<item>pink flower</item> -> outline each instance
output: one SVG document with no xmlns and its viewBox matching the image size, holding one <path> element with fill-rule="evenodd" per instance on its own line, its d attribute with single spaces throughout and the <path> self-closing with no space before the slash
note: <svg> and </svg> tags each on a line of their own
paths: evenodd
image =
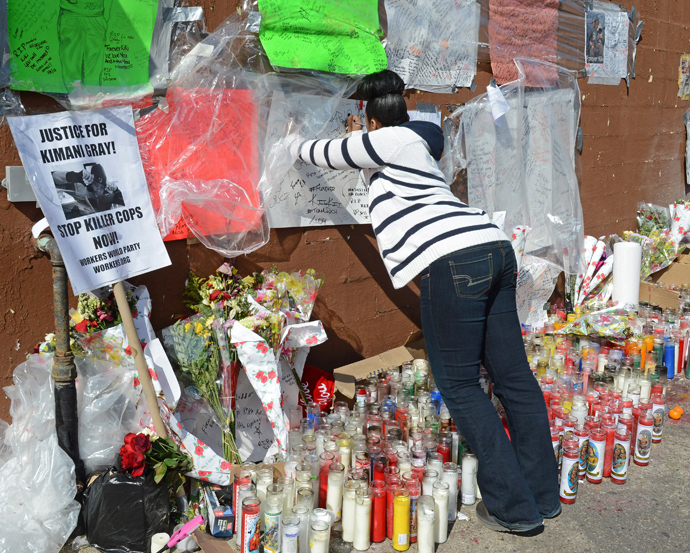
<svg viewBox="0 0 690 553">
<path fill-rule="evenodd" d="M 267 347 L 265 343 L 262 342 L 257 344 L 256 349 L 262 353 L 262 354 L 266 354 L 267 353 L 269 348 Z"/>
<path fill-rule="evenodd" d="M 306 340 L 306 344 L 311 346 L 317 343 L 318 341 L 317 337 L 314 335 L 312 336 L 311 336 Z"/>
<path fill-rule="evenodd" d="M 195 454 L 199 456 L 203 456 L 204 452 L 204 449 L 200 446 L 196 446 L 195 449 Z"/>
</svg>

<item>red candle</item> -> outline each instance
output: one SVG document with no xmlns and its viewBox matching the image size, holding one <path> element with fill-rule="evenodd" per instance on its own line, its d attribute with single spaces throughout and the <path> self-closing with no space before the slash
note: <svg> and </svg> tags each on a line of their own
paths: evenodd
<svg viewBox="0 0 690 553">
<path fill-rule="evenodd" d="M 604 430 L 596 428 L 591 430 L 590 435 L 588 458 L 588 464 L 587 481 L 593 483 L 600 483 L 602 480 L 602 475 L 603 461 L 601 457 L 606 443 L 606 434 Z"/>
<path fill-rule="evenodd" d="M 395 477 L 391 477 L 387 483 L 386 492 L 387 490 L 386 509 L 386 534 L 389 539 L 393 540 L 393 522 L 394 516 L 393 505 L 395 493 L 395 490 L 402 488 L 401 478 Z"/>
<path fill-rule="evenodd" d="M 384 541 L 386 536 L 386 486 L 384 482 L 379 481 L 375 481 L 372 485 L 371 531 L 371 541 L 375 543 L 379 543 Z"/>
<path fill-rule="evenodd" d="M 411 470 L 418 480 L 420 483 L 423 478 L 423 474 L 426 468 L 426 464 L 425 460 L 413 459 L 412 462 L 412 466 Z"/>
<path fill-rule="evenodd" d="M 451 451 L 450 447 L 446 444 L 442 443 L 438 445 L 437 449 L 437 453 L 438 453 L 442 456 L 443 462 L 443 463 L 450 462 L 451 460 Z"/>
<path fill-rule="evenodd" d="M 632 454 L 634 454 L 636 441 L 637 431 L 638 422 L 640 414 L 640 407 L 633 407 L 632 413 L 633 419 L 631 438 L 631 448 Z"/>
<path fill-rule="evenodd" d="M 373 460 L 374 474 L 374 481 L 385 481 L 385 470 L 388 465 L 388 458 L 384 455 L 379 455 Z"/>
<path fill-rule="evenodd" d="M 610 419 L 602 421 L 602 428 L 606 434 L 605 457 L 604 456 L 603 477 L 610 477 L 615 437 L 617 425 L 614 420 Z"/>
</svg>

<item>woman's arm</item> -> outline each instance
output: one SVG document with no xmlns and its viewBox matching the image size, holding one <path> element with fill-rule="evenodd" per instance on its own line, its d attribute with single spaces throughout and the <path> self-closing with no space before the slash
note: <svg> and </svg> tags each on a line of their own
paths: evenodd
<svg viewBox="0 0 690 553">
<path fill-rule="evenodd" d="M 402 146 L 392 126 L 365 134 L 355 134 L 345 139 L 336 139 L 308 140 L 298 145 L 297 154 L 300 159 L 308 163 L 327 169 L 345 170 L 352 169 L 373 169 L 382 167 L 394 160 Z"/>
</svg>

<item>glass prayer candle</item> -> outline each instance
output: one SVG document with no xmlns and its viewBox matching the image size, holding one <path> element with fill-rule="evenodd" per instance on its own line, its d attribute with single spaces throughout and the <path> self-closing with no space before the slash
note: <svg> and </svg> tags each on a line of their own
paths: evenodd
<svg viewBox="0 0 690 553">
<path fill-rule="evenodd" d="M 260 546 L 260 523 L 261 501 L 255 496 L 247 496 L 242 501 L 242 513 L 240 539 L 240 553 L 250 553 L 258 550 Z"/>
<path fill-rule="evenodd" d="M 417 505 L 417 543 L 418 553 L 434 553 L 435 549 L 435 507 L 434 498 L 427 496 L 423 496 L 419 498 Z"/>
<path fill-rule="evenodd" d="M 266 500 L 264 504 L 264 525 L 263 544 L 265 553 L 278 553 L 281 549 L 281 521 L 283 510 L 283 487 L 279 484 L 270 484 L 266 491 Z"/>
<path fill-rule="evenodd" d="M 371 474 L 371 461 L 368 452 L 360 452 L 355 454 L 355 465 L 358 470 L 360 470 L 367 475 L 367 479 L 371 480 L 370 476 Z"/>
<path fill-rule="evenodd" d="M 400 471 L 402 473 L 409 471 L 411 471 L 412 467 L 411 462 L 411 457 L 408 451 L 398 450 L 397 458 L 398 457 L 397 463 L 397 467 Z"/>
<path fill-rule="evenodd" d="M 387 494 L 386 483 L 378 481 L 372 483 L 371 530 L 371 542 L 378 543 L 384 541 L 386 534 Z"/>
<path fill-rule="evenodd" d="M 427 454 L 427 469 L 432 469 L 437 471 L 440 477 L 443 470 L 443 460 L 441 455 L 435 452 L 431 452 Z"/>
<path fill-rule="evenodd" d="M 254 483 L 248 482 L 239 485 L 237 492 L 237 499 L 235 513 L 235 518 L 239 532 L 237 530 L 235 534 L 236 544 L 241 547 L 242 533 L 242 512 L 244 499 L 248 497 L 255 497 L 256 487 Z M 257 521 L 259 518 L 261 512 L 257 511 Z"/>
<path fill-rule="evenodd" d="M 423 495 L 427 495 L 431 496 L 433 491 L 433 484 L 439 480 L 439 471 L 432 469 L 426 469 L 423 474 L 422 483 L 423 491 Z"/>
<path fill-rule="evenodd" d="M 587 481 L 591 483 L 600 483 L 602 479 L 606 442 L 606 434 L 605 429 L 595 428 L 590 431 L 590 435 L 588 451 L 588 458 Z"/>
<path fill-rule="evenodd" d="M 665 414 L 665 398 L 660 394 L 652 394 L 652 416 L 654 420 L 654 423 L 652 435 L 652 439 L 653 443 L 660 443 L 662 439 L 663 429 Z"/>
<path fill-rule="evenodd" d="M 604 430 L 606 434 L 605 455 L 604 459 L 603 474 L 604 477 L 609 477 L 611 473 L 611 465 L 615 440 L 616 428 L 617 426 L 614 420 L 604 420 L 602 423 L 602 430 Z"/>
<path fill-rule="evenodd" d="M 636 465 L 647 466 L 649 462 L 653 440 L 653 435 L 654 419 L 651 414 L 641 413 L 638 420 L 637 433 L 634 448 L 634 461 Z"/>
<path fill-rule="evenodd" d="M 449 499 L 448 494 L 448 484 L 439 481 L 434 483 L 432 496 L 433 496 L 435 508 L 435 524 L 434 528 L 435 534 L 435 543 L 444 543 L 447 541 L 448 529 L 448 503 Z"/>
<path fill-rule="evenodd" d="M 333 512 L 336 516 L 335 520 L 339 521 L 341 517 L 342 502 L 344 475 L 345 467 L 340 463 L 332 463 L 329 468 L 328 479 L 326 503 L 326 509 Z"/>
<path fill-rule="evenodd" d="M 355 524 L 356 530 L 354 534 L 353 546 L 355 550 L 362 551 L 368 550 L 371 544 L 371 539 L 372 505 L 372 496 L 371 489 L 367 487 L 356 490 L 355 505 Z"/>
<path fill-rule="evenodd" d="M 295 490 L 295 482 L 293 478 L 283 477 L 278 480 L 278 483 L 282 486 L 283 490 L 283 513 L 292 513 L 292 509 L 294 505 L 296 491 Z"/>
<path fill-rule="evenodd" d="M 395 490 L 402 488 L 401 480 L 397 477 L 393 477 L 387 482 L 386 495 L 386 535 L 389 539 L 393 539 L 394 500 Z"/>
<path fill-rule="evenodd" d="M 299 544 L 300 529 L 299 524 L 300 520 L 298 516 L 291 515 L 283 517 L 282 521 L 281 544 L 281 553 L 299 553 L 300 549 Z"/>
<path fill-rule="evenodd" d="M 441 457 L 443 463 L 451 462 L 451 440 L 450 436 L 445 436 L 443 437 L 439 437 L 437 441 L 438 445 L 437 448 L 437 452 Z"/>
<path fill-rule="evenodd" d="M 299 551 L 308 551 L 309 538 L 310 524 L 311 524 L 310 519 L 311 512 L 304 507 L 296 506 L 292 509 L 293 516 L 298 517 L 299 521 L 300 536 L 299 539 Z"/>
<path fill-rule="evenodd" d="M 410 543 L 416 543 L 417 539 L 417 508 L 418 500 L 421 495 L 421 484 L 415 479 L 405 481 L 404 486 L 410 493 Z"/>
<path fill-rule="evenodd" d="M 462 504 L 469 505 L 474 504 L 476 497 L 476 477 L 478 466 L 478 462 L 476 457 L 473 453 L 466 452 L 462 458 L 462 469 L 461 494 Z"/>
<path fill-rule="evenodd" d="M 629 463 L 630 451 L 630 444 L 631 432 L 626 428 L 616 430 L 615 441 L 612 460 L 611 481 L 617 484 L 623 484 L 626 482 Z"/>
<path fill-rule="evenodd" d="M 314 507 L 314 490 L 310 487 L 302 487 L 297 490 L 296 497 L 295 505 L 304 506 L 310 511 L 312 511 Z"/>
<path fill-rule="evenodd" d="M 238 499 L 239 487 L 243 484 L 252 482 L 251 475 L 250 471 L 241 470 L 235 474 L 233 481 L 233 498 L 232 505 L 233 509 L 237 510 L 239 503 Z"/>
<path fill-rule="evenodd" d="M 388 466 L 388 459 L 386 455 L 381 454 L 372 459 L 373 463 L 373 480 L 375 481 L 379 480 L 382 481 L 386 481 L 385 470 Z"/>
<path fill-rule="evenodd" d="M 410 534 L 410 494 L 408 490 L 403 488 L 399 488 L 394 491 L 393 509 L 393 539 L 392 537 L 393 548 L 397 551 L 405 551 L 409 549 L 410 543 L 409 532 Z"/>
<path fill-rule="evenodd" d="M 330 528 L 329 524 L 320 520 L 318 520 L 311 523 L 310 535 L 309 540 L 310 553 L 329 553 L 330 532 Z"/>
<path fill-rule="evenodd" d="M 570 504 L 575 503 L 579 479 L 579 449 L 577 440 L 565 440 L 563 447 L 563 457 L 560 481 L 560 487 L 559 496 L 562 503 Z"/>
<path fill-rule="evenodd" d="M 455 463 L 445 462 L 443 468 L 442 481 L 449 485 L 449 503 L 448 518 L 449 522 L 455 521 L 457 514 L 458 492 L 458 488 L 459 472 L 458 467 Z"/>
<path fill-rule="evenodd" d="M 331 452 L 324 451 L 321 455 L 319 461 L 320 465 L 319 482 L 319 508 L 325 508 L 326 502 L 328 483 L 328 477 L 330 465 L 334 462 L 335 455 Z"/>
<path fill-rule="evenodd" d="M 584 480 L 586 476 L 589 444 L 589 430 L 583 425 L 579 425 L 574 434 L 578 440 L 579 456 L 579 480 Z"/>
<path fill-rule="evenodd" d="M 355 533 L 355 501 L 356 493 L 359 488 L 359 482 L 347 481 L 344 487 L 342 505 L 342 537 L 343 541 L 351 543 L 354 541 Z"/>
</svg>

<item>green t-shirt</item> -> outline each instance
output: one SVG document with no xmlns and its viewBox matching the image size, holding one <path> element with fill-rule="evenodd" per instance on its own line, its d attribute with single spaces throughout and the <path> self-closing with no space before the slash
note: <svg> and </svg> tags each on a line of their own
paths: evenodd
<svg viewBox="0 0 690 553">
<path fill-rule="evenodd" d="M 104 0 L 60 0 L 60 8 L 62 12 L 67 12 L 75 15 L 88 17 L 101 16 L 104 14 Z"/>
</svg>

